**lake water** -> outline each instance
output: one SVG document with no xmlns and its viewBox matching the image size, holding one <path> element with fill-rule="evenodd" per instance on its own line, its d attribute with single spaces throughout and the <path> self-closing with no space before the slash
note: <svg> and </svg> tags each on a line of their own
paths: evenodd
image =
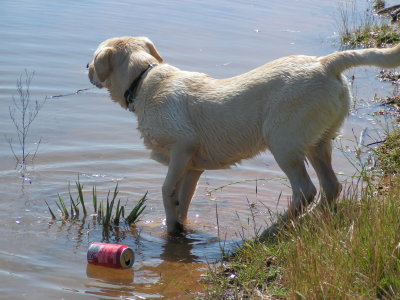
<svg viewBox="0 0 400 300">
<path fill-rule="evenodd" d="M 105 91 L 92 89 L 73 95 L 48 99 L 30 128 L 27 150 L 35 152 L 37 141 L 41 141 L 34 161 L 28 165 L 25 182 L 20 176 L 7 139 L 12 139 L 15 151 L 19 154 L 16 131 L 10 119 L 9 107 L 13 107 L 13 94 L 17 102 L 16 81 L 26 71 L 35 73 L 30 88 L 31 98 L 41 101 L 47 96 L 70 94 L 78 90 L 91 87 L 86 75 L 86 66 L 98 44 L 106 38 L 126 35 L 147 36 L 153 41 L 166 62 L 182 69 L 203 72 L 217 78 L 234 76 L 281 56 L 295 54 L 324 55 L 339 49 L 336 33 L 339 16 L 336 1 L 315 0 L 229 1 L 99 1 L 1 0 L 0 5 L 0 148 L 0 299 L 98 299 L 189 298 L 203 289 L 199 278 L 220 255 L 219 237 L 227 249 L 240 242 L 242 236 L 252 237 L 255 230 L 249 204 L 253 209 L 257 228 L 266 224 L 269 219 L 268 209 L 274 212 L 285 209 L 290 192 L 283 174 L 268 152 L 229 170 L 204 172 L 189 212 L 190 232 L 184 240 L 167 238 L 160 189 L 167 169 L 149 159 L 149 153 L 142 144 L 134 116 L 110 101 Z M 108 191 L 118 183 L 121 201 L 131 207 L 148 190 L 147 207 L 140 222 L 133 229 L 121 228 L 120 233 L 113 231 L 107 241 L 128 244 L 135 251 L 136 259 L 133 269 L 122 271 L 86 265 L 86 251 L 91 242 L 104 240 L 101 229 L 90 221 L 63 222 L 51 220 L 45 201 L 56 211 L 57 194 L 68 198 L 68 183 L 74 184 L 79 175 L 89 198 L 92 186 L 96 186 L 100 199 L 105 199 Z M 343 127 L 343 142 L 352 148 L 353 133 L 358 136 L 365 127 L 374 135 L 375 120 L 370 114 L 376 105 L 358 100 Z M 390 86 L 375 79 L 377 68 L 360 68 L 347 74 L 355 77 L 354 88 L 356 99 L 371 98 L 375 93 L 383 97 L 390 92 Z M 334 167 L 345 184 L 356 171 L 340 150 L 334 150 Z M 217 226 L 216 207 L 218 212 L 219 232 Z M 315 182 L 315 173 L 310 170 Z"/>
</svg>

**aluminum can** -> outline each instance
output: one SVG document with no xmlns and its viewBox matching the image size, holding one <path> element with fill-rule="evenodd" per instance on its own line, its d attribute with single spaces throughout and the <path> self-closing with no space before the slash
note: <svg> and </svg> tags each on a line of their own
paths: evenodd
<svg viewBox="0 0 400 300">
<path fill-rule="evenodd" d="M 118 268 L 123 269 L 127 269 L 131 268 L 134 262 L 134 253 L 132 249 L 125 245 L 114 244 L 102 243 L 98 243 L 96 242 L 91 244 L 88 250 L 87 255 L 87 260 L 89 264 L 99 265 L 107 267 Z"/>
</svg>

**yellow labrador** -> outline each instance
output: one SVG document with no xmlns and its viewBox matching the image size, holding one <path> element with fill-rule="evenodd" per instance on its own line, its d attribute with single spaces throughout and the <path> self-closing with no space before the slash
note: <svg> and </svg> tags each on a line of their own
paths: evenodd
<svg viewBox="0 0 400 300">
<path fill-rule="evenodd" d="M 227 168 L 243 159 L 250 158 L 267 149 L 271 151 L 279 165 L 289 179 L 293 193 L 292 199 L 284 218 L 298 215 L 315 198 L 316 190 L 305 168 L 305 158 L 309 160 L 316 172 L 324 195 L 324 203 L 331 204 L 342 190 L 331 165 L 331 141 L 336 135 L 348 112 L 350 96 L 347 80 L 341 73 L 348 68 L 363 65 L 373 65 L 386 68 L 400 66 L 400 46 L 389 49 L 370 49 L 339 52 L 322 57 L 295 55 L 281 58 L 238 76 L 222 80 L 214 79 L 205 74 L 185 71 L 164 63 L 152 42 L 147 37 L 122 37 L 109 39 L 101 43 L 95 52 L 93 61 L 88 64 L 90 82 L 100 88 L 107 88 L 113 101 L 135 113 L 138 119 L 138 126 L 145 144 L 151 151 L 152 158 L 169 166 L 162 190 L 168 232 L 172 234 L 180 232 L 186 219 L 189 206 L 199 178 L 204 170 Z"/>
</svg>

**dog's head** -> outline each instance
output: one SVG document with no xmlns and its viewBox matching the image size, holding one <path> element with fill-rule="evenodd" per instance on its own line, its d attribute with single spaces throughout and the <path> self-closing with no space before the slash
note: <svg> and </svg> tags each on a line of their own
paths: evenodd
<svg viewBox="0 0 400 300">
<path fill-rule="evenodd" d="M 94 54 L 94 58 L 87 66 L 89 79 L 92 84 L 99 88 L 106 87 L 109 91 L 110 95 L 113 100 L 121 104 L 122 107 L 127 108 L 124 99 L 124 94 L 131 84 L 148 65 L 154 63 L 161 63 L 163 60 L 156 49 L 153 43 L 146 37 L 120 37 L 106 40 L 100 44 Z"/>
</svg>

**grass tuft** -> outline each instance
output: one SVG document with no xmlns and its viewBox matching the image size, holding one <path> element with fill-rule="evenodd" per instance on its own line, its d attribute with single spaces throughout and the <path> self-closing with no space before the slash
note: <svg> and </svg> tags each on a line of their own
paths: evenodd
<svg viewBox="0 0 400 300">
<path fill-rule="evenodd" d="M 128 217 L 125 218 L 125 206 L 121 205 L 121 201 L 119 198 L 117 202 L 115 202 L 119 192 L 117 183 L 111 198 L 110 195 L 111 191 L 109 191 L 107 197 L 105 206 L 103 201 L 98 202 L 97 192 L 95 187 L 93 187 L 91 192 L 94 214 L 92 214 L 93 218 L 98 221 L 96 222 L 104 227 L 102 229 L 107 229 L 114 226 L 119 226 L 122 220 L 125 219 L 125 223 L 129 225 L 135 224 L 138 221 L 146 206 L 144 205 L 147 198 L 147 193 L 143 196 L 129 213 Z M 57 201 L 55 202 L 61 214 L 61 220 L 63 221 L 79 219 L 80 211 L 79 205 L 81 206 L 84 220 L 87 215 L 87 209 L 85 203 L 83 190 L 84 186 L 79 182 L 79 176 L 76 185 L 77 196 L 74 200 L 69 184 L 68 188 L 70 203 L 70 211 L 68 211 L 66 203 L 63 198 L 59 195 Z M 52 219 L 58 219 L 46 201 L 45 201 L 51 215 Z M 116 209 L 114 211 L 115 204 L 116 203 Z"/>
</svg>

